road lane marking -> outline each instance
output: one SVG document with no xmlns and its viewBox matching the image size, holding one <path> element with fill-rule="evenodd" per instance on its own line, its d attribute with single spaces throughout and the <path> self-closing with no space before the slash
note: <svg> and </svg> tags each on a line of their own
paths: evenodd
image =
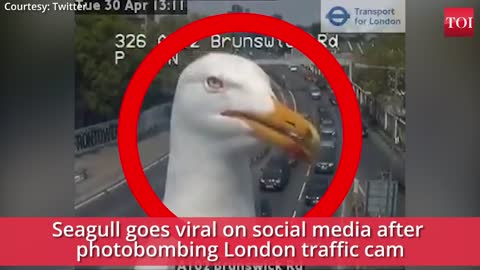
<svg viewBox="0 0 480 270">
<path fill-rule="evenodd" d="M 161 160 L 157 160 L 148 165 L 144 168 L 144 171 L 146 171 L 158 164 Z"/>
<path fill-rule="evenodd" d="M 291 90 L 287 89 L 289 94 L 290 94 L 290 95 L 292 99 L 294 110 L 295 111 L 297 111 L 297 106 L 295 97 L 292 92 Z"/>
<path fill-rule="evenodd" d="M 169 156 L 169 153 L 167 153 L 159 159 L 159 161 L 163 161 L 165 159 Z"/>
<path fill-rule="evenodd" d="M 361 188 L 360 181 L 356 178 L 354 178 L 354 191 L 355 193 L 359 193 L 359 191 L 361 195 L 366 196 L 366 194 L 362 187 Z"/>
<path fill-rule="evenodd" d="M 301 200 L 304 190 L 305 190 L 306 182 L 304 182 L 301 189 L 300 193 L 297 199 L 299 202 Z"/>
<path fill-rule="evenodd" d="M 126 183 L 126 179 L 122 178 L 121 180 L 105 189 L 99 193 L 94 195 L 87 199 L 81 202 L 74 206 L 75 211 L 76 210 L 100 198 L 108 193 L 109 193 L 117 189 Z M 144 168 L 144 172 L 148 171 L 149 170 L 163 161 L 169 156 L 169 153 L 165 153 L 160 159 L 154 161 L 145 167 Z"/>
<path fill-rule="evenodd" d="M 127 182 L 126 181 L 125 179 L 122 179 L 120 182 L 111 187 L 106 190 L 107 192 L 111 192 L 118 188 Z"/>
<path fill-rule="evenodd" d="M 74 208 L 76 210 L 81 207 L 90 203 L 93 201 L 94 201 L 103 196 L 106 195 L 106 191 L 105 193 L 104 191 L 100 193 L 95 195 L 92 197 L 76 205 Z"/>
<path fill-rule="evenodd" d="M 294 209 L 292 217 L 296 217 L 297 211 L 296 213 L 296 209 L 295 211 Z"/>
<path fill-rule="evenodd" d="M 300 201 L 302 197 L 306 186 L 306 182 L 309 180 L 307 179 L 303 184 L 301 190 L 297 199 L 299 201 Z M 311 169 L 311 165 L 309 165 L 309 167 L 307 169 L 306 176 L 308 177 L 310 174 Z"/>
<path fill-rule="evenodd" d="M 306 175 L 307 177 L 310 176 L 311 167 L 313 166 L 309 165 L 309 167 L 308 167 Z"/>
<path fill-rule="evenodd" d="M 144 172 L 145 172 L 149 170 L 160 163 L 162 161 L 166 159 L 169 155 L 168 152 L 167 154 L 164 154 L 160 159 L 153 162 L 148 165 L 144 168 Z M 107 192 L 111 192 L 118 188 L 124 184 L 126 183 L 126 179 L 124 177 L 119 183 L 115 184 L 106 190 Z"/>
</svg>

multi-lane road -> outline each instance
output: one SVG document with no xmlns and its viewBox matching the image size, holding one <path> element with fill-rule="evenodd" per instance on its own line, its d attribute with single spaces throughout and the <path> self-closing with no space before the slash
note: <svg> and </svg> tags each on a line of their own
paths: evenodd
<svg viewBox="0 0 480 270">
<path fill-rule="evenodd" d="M 318 106 L 322 106 L 328 110 L 334 119 L 338 135 L 337 160 L 341 149 L 342 140 L 341 123 L 337 108 L 333 106 L 328 102 L 328 98 L 325 92 L 320 100 L 312 100 L 307 89 L 312 84 L 304 79 L 304 72 L 300 69 L 296 72 L 291 72 L 286 65 L 270 65 L 264 67 L 265 71 L 273 77 L 281 77 L 285 76 L 286 83 L 285 84 L 286 91 L 290 92 L 295 101 L 296 107 L 299 112 L 307 114 L 311 116 L 313 122 L 318 125 L 319 121 L 319 117 L 317 111 Z M 267 198 L 272 202 L 273 216 L 300 216 L 307 211 L 303 200 L 306 184 L 309 179 L 312 172 L 312 167 L 310 164 L 300 163 L 297 167 L 293 169 L 289 185 L 283 193 L 268 193 L 260 195 Z"/>
</svg>

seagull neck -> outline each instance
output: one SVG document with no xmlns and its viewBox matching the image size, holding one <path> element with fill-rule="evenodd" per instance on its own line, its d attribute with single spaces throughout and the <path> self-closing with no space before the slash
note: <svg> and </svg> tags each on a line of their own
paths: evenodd
<svg viewBox="0 0 480 270">
<path fill-rule="evenodd" d="M 226 152 L 220 142 L 207 138 L 193 137 L 189 134 L 184 133 L 180 135 L 172 131 L 170 143 L 170 154 L 167 178 L 168 179 L 165 191 L 165 200 L 170 201 L 173 208 L 180 202 L 191 202 L 195 205 L 196 213 L 186 213 L 185 216 L 205 215 L 210 216 L 249 216 L 254 215 L 254 194 L 252 177 L 249 164 L 248 154 Z M 175 203 L 173 196 L 168 194 L 175 194 Z M 179 207 L 180 211 L 184 208 Z"/>
<path fill-rule="evenodd" d="M 230 170 L 234 168 L 229 168 L 232 160 L 240 161 L 243 159 L 247 160 L 248 156 L 241 153 L 237 153 L 226 150 L 230 147 L 221 142 L 211 138 L 207 138 L 199 136 L 195 136 L 190 134 L 179 134 L 179 132 L 172 132 L 170 139 L 170 156 L 174 156 L 180 158 L 184 162 L 188 162 L 189 168 L 201 168 L 207 165 L 212 166 L 221 167 Z"/>
</svg>

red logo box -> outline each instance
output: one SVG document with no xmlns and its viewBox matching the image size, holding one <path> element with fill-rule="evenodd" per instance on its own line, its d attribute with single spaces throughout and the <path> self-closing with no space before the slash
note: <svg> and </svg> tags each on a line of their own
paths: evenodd
<svg viewBox="0 0 480 270">
<path fill-rule="evenodd" d="M 474 33 L 474 8 L 444 8 L 444 35 L 447 37 L 472 37 Z"/>
</svg>

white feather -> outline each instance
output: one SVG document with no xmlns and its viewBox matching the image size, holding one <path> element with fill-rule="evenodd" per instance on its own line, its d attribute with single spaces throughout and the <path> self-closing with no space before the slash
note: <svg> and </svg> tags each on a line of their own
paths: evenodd
<svg viewBox="0 0 480 270">
<path fill-rule="evenodd" d="M 273 110 L 272 98 L 274 95 L 271 89 L 269 78 L 260 67 L 248 59 L 233 55 L 221 53 L 212 53 L 198 59 L 185 68 L 179 79 L 173 104 L 170 133 L 170 151 L 165 190 L 163 201 L 166 206 L 179 217 L 255 217 L 255 206 L 254 189 L 249 160 L 255 150 L 261 142 L 251 136 L 249 127 L 240 120 L 220 116 L 222 111 L 229 110 L 239 110 L 257 112 L 268 112 Z M 206 91 L 205 79 L 211 75 L 220 78 L 225 82 L 224 89 L 219 94 Z M 174 269 L 174 267 L 156 266 L 142 267 L 138 266 L 134 269 Z"/>
</svg>

